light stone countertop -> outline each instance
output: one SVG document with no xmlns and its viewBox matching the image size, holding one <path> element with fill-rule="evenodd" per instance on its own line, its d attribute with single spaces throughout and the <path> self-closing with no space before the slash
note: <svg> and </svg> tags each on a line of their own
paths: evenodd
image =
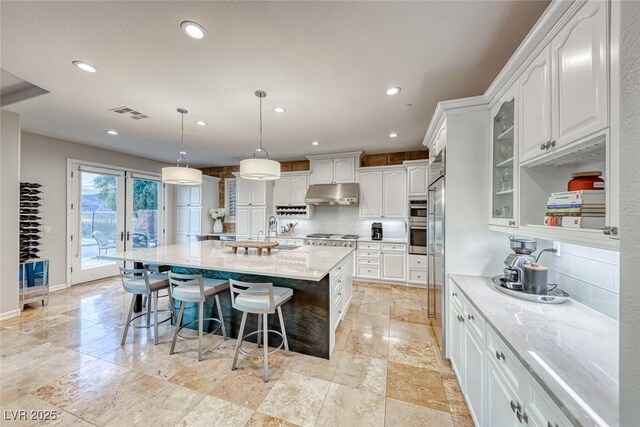
<svg viewBox="0 0 640 427">
<path fill-rule="evenodd" d="M 353 248 L 337 247 L 304 246 L 291 250 L 281 250 L 275 247 L 270 255 L 265 251 L 260 257 L 254 249 L 249 249 L 249 253 L 245 254 L 244 249 L 239 248 L 237 254 L 233 254 L 231 248 L 225 246 L 225 241 L 208 240 L 197 242 L 120 252 L 109 255 L 102 255 L 100 259 L 109 259 L 148 263 L 163 264 L 175 266 L 221 271 L 315 281 L 320 281 L 332 269 L 346 257 L 353 252 Z"/>
<path fill-rule="evenodd" d="M 581 425 L 619 425 L 619 325 L 617 321 L 572 300 L 559 305 L 534 303 L 511 297 L 496 290 L 490 278 L 454 274 L 449 276 L 503 340 L 517 356 L 525 367 L 540 383 L 572 422 Z"/>
</svg>

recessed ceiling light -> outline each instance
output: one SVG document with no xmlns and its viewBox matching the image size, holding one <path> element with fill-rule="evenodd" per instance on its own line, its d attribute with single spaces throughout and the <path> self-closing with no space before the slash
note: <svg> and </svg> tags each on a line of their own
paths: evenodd
<svg viewBox="0 0 640 427">
<path fill-rule="evenodd" d="M 401 90 L 401 88 L 397 86 L 395 86 L 388 89 L 387 88 L 386 94 L 390 96 L 392 96 L 398 94 Z"/>
<path fill-rule="evenodd" d="M 194 22 L 190 21 L 185 21 L 181 23 L 181 28 L 184 33 L 189 37 L 193 39 L 200 40 L 205 38 L 207 34 L 205 29 L 200 25 Z"/>
<path fill-rule="evenodd" d="M 313 140 L 312 145 L 316 146 L 319 145 L 319 142 L 317 141 L 314 141 Z"/>
<path fill-rule="evenodd" d="M 98 70 L 95 67 L 88 63 L 81 61 L 76 60 L 72 62 L 73 65 L 82 70 L 86 72 L 93 73 L 94 73 Z"/>
<path fill-rule="evenodd" d="M 398 133 L 394 132 L 390 133 L 389 136 L 390 138 L 394 138 L 398 137 Z"/>
<path fill-rule="evenodd" d="M 195 124 L 199 126 L 207 126 L 207 123 L 203 121 L 196 121 Z"/>
<path fill-rule="evenodd" d="M 287 110 L 283 107 L 279 106 L 274 108 L 274 112 L 279 113 L 283 113 Z"/>
<path fill-rule="evenodd" d="M 114 130 L 106 130 L 105 132 L 110 135 L 118 135 L 118 132 Z"/>
</svg>

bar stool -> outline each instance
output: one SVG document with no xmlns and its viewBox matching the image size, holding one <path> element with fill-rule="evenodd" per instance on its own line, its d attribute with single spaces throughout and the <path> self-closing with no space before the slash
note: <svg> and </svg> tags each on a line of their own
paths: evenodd
<svg viewBox="0 0 640 427">
<path fill-rule="evenodd" d="M 133 295 L 122 338 L 121 345 L 125 345 L 129 327 L 134 320 L 146 315 L 146 324 L 138 326 L 133 324 L 133 328 L 148 328 L 151 326 L 150 319 L 152 311 L 154 318 L 153 324 L 154 330 L 154 344 L 158 345 L 158 325 L 170 320 L 174 316 L 172 303 L 168 310 L 158 310 L 158 291 L 167 289 L 170 295 L 171 291 L 167 274 L 157 273 L 150 274 L 147 269 L 138 269 L 120 268 L 120 274 L 125 292 L 129 293 Z M 135 295 L 143 295 L 148 302 L 147 307 L 147 312 L 138 315 L 132 318 L 135 302 Z M 169 312 L 170 314 L 165 320 L 158 322 L 158 312 Z"/>
<path fill-rule="evenodd" d="M 202 361 L 202 349 L 203 327 L 204 320 L 209 320 L 219 323 L 218 327 L 214 329 L 211 333 L 215 333 L 222 328 L 223 339 L 227 339 L 226 331 L 219 297 L 219 293 L 229 288 L 229 282 L 225 280 L 209 279 L 203 278 L 201 274 L 188 275 L 169 272 L 168 274 L 172 297 L 180 302 L 180 306 L 174 334 L 170 351 L 170 355 L 174 353 L 176 341 L 178 336 L 185 339 L 190 338 L 179 335 L 180 331 L 185 327 L 193 323 L 198 322 L 198 361 Z M 183 316 L 186 303 L 198 303 L 198 319 L 182 325 Z M 220 319 L 212 318 L 204 318 L 204 303 L 207 297 L 214 296 L 217 313 Z"/>
<path fill-rule="evenodd" d="M 286 302 L 293 297 L 293 290 L 288 288 L 274 287 L 272 283 L 253 283 L 230 280 L 231 299 L 233 308 L 243 312 L 241 323 L 233 359 L 232 369 L 235 371 L 239 352 L 248 355 L 250 354 L 241 348 L 243 340 L 252 335 L 257 335 L 257 343 L 260 347 L 260 333 L 263 333 L 263 362 L 264 366 L 263 375 L 264 382 L 268 382 L 269 374 L 268 355 L 280 349 L 284 344 L 285 350 L 285 355 L 289 357 L 289 349 L 281 307 Z M 248 313 L 258 315 L 258 330 L 243 336 Z M 277 311 L 282 332 L 268 329 L 268 314 L 273 314 Z M 282 342 L 272 351 L 268 351 L 268 335 L 269 331 L 282 337 Z"/>
</svg>

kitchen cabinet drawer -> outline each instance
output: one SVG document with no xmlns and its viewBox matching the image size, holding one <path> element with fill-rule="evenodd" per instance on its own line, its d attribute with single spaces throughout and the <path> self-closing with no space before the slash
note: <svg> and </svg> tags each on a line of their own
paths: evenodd
<svg viewBox="0 0 640 427">
<path fill-rule="evenodd" d="M 358 265 L 362 265 L 365 266 L 370 265 L 379 266 L 380 264 L 380 259 L 378 258 L 359 258 L 358 261 Z"/>
<path fill-rule="evenodd" d="M 397 243 L 391 244 L 393 243 L 383 243 L 381 246 L 381 250 L 383 251 L 404 252 L 406 251 L 406 246 L 405 244 Z"/>
<path fill-rule="evenodd" d="M 541 387 L 535 379 L 527 372 L 525 374 L 525 405 L 524 412 L 528 420 L 529 425 L 546 427 L 550 426 L 555 427 L 568 427 L 573 425 L 566 417 L 561 410 L 552 400 Z"/>
<path fill-rule="evenodd" d="M 522 394 L 522 384 L 523 368 L 521 364 L 514 354 L 509 350 L 504 342 L 500 339 L 495 331 L 491 328 L 487 328 L 487 335 L 486 346 L 489 358 L 493 361 L 507 380 L 512 388 L 520 395 Z"/>
<path fill-rule="evenodd" d="M 379 278 L 380 274 L 380 267 L 378 266 L 366 266 L 358 265 L 358 277 L 365 278 Z"/>
<path fill-rule="evenodd" d="M 427 274 L 426 270 L 409 269 L 409 282 L 413 283 L 426 284 L 427 284 Z"/>
<path fill-rule="evenodd" d="M 358 250 L 374 250 L 379 251 L 381 247 L 381 243 L 369 242 L 360 242 L 357 244 Z"/>
<path fill-rule="evenodd" d="M 425 270 L 426 272 L 427 262 L 427 257 L 423 255 L 413 255 L 409 254 L 408 264 L 409 268 L 414 269 L 418 269 Z"/>
<path fill-rule="evenodd" d="M 462 311 L 463 305 L 463 301 L 464 297 L 462 293 L 455 284 L 454 285 L 452 281 L 450 281 L 451 288 L 450 295 L 450 299 L 453 303 L 457 305 L 460 310 Z"/>
<path fill-rule="evenodd" d="M 375 251 L 367 250 L 369 251 L 363 250 L 358 250 L 358 259 L 363 258 L 378 258 L 380 257 L 380 253 L 379 251 Z"/>
<path fill-rule="evenodd" d="M 464 315 L 466 319 L 466 323 L 469 329 L 473 330 L 480 339 L 480 341 L 484 342 L 486 324 L 484 319 L 470 303 L 465 299 L 464 302 Z"/>
<path fill-rule="evenodd" d="M 332 285 L 334 284 L 343 277 L 345 268 L 345 263 L 343 262 L 334 268 L 330 273 L 330 280 Z"/>
</svg>

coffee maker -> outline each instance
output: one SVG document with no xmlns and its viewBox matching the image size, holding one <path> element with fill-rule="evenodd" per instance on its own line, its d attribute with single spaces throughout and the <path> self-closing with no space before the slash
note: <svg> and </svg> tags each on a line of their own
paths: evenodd
<svg viewBox="0 0 640 427">
<path fill-rule="evenodd" d="M 382 223 L 378 222 L 373 222 L 371 228 L 371 239 L 374 240 L 382 240 L 383 236 Z"/>
<path fill-rule="evenodd" d="M 510 247 L 515 253 L 511 254 L 505 259 L 504 278 L 502 282 L 507 289 L 518 290 L 523 290 L 524 274 L 524 265 L 536 262 L 536 258 L 533 254 L 537 248 L 537 244 L 535 240 L 527 239 L 516 239 L 510 235 Z"/>
</svg>

